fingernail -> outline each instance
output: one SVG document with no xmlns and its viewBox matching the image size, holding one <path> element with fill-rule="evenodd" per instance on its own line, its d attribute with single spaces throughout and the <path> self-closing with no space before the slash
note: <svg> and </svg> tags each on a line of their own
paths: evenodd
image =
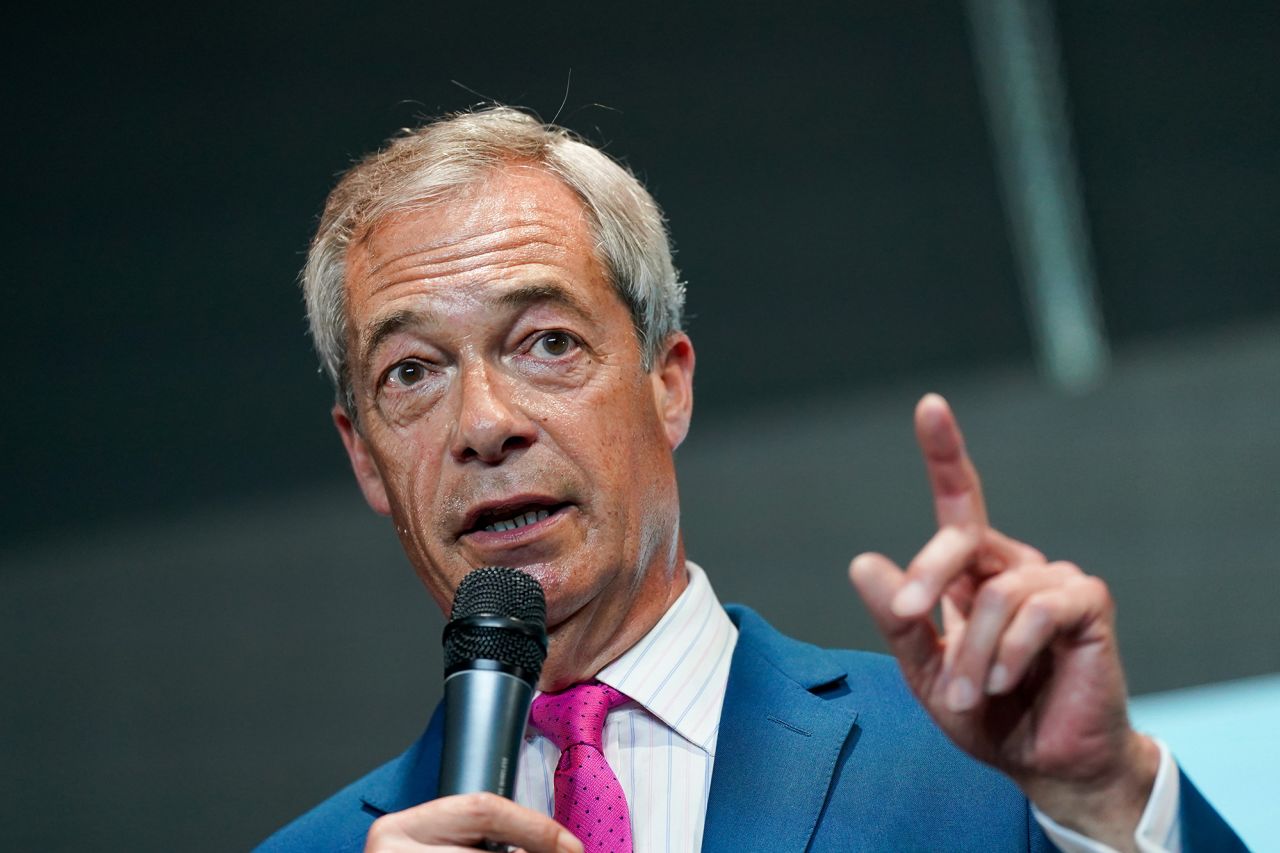
<svg viewBox="0 0 1280 853">
<path fill-rule="evenodd" d="M 557 843 L 558 850 L 562 853 L 583 853 L 584 848 L 582 842 L 570 833 L 566 831 L 562 831 L 559 836 Z"/>
<path fill-rule="evenodd" d="M 930 602 L 928 592 L 924 585 L 917 581 L 909 583 L 897 593 L 891 604 L 891 609 L 894 614 L 901 618 L 913 617 L 921 614 L 928 609 Z"/>
<path fill-rule="evenodd" d="M 995 663 L 989 674 L 986 686 L 986 694 L 998 694 L 1003 692 L 1007 688 L 1010 675 L 1007 667 L 1000 663 Z"/>
<path fill-rule="evenodd" d="M 976 692 L 970 679 L 962 676 L 953 680 L 947 689 L 946 699 L 949 709 L 954 712 L 960 712 L 967 711 L 975 705 L 977 700 Z"/>
</svg>

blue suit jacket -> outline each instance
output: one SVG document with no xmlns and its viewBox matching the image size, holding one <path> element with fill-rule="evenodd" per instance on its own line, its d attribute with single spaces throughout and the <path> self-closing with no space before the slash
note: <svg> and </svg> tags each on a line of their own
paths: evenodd
<svg viewBox="0 0 1280 853">
<path fill-rule="evenodd" d="M 1048 851 L 1054 849 L 1031 817 L 1027 800 L 1008 778 L 961 753 L 934 725 L 906 687 L 892 658 L 857 651 L 827 651 L 783 636 L 747 607 L 726 608 L 739 628 L 723 709 L 705 827 L 703 850 L 764 851 Z M 379 816 L 435 798 L 440 759 L 443 715 L 438 707 L 425 733 L 407 752 L 346 788 L 272 836 L 257 849 L 262 853 L 301 853 L 305 851 L 361 852 L 370 823 Z M 1184 776 L 1181 783 L 1184 852 L 1245 850 L 1232 832 Z"/>
</svg>

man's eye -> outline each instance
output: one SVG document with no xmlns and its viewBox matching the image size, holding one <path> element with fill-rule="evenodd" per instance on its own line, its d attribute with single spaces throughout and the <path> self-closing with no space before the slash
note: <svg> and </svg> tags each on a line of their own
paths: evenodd
<svg viewBox="0 0 1280 853">
<path fill-rule="evenodd" d="M 543 357 L 557 358 L 566 355 L 577 345 L 577 341 L 569 334 L 562 332 L 550 332 L 542 335 L 536 340 L 532 348 L 534 354 Z"/>
<path fill-rule="evenodd" d="M 406 387 L 410 387 L 417 384 L 426 378 L 427 372 L 426 368 L 422 363 L 415 361 L 404 361 L 392 367 L 387 373 L 387 382 Z"/>
</svg>

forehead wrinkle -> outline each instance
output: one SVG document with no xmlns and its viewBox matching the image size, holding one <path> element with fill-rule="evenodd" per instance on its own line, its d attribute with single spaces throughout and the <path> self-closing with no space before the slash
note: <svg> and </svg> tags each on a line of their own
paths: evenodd
<svg viewBox="0 0 1280 853">
<path fill-rule="evenodd" d="M 455 239 L 437 240 L 416 244 L 384 259 L 375 260 L 370 257 L 369 274 L 375 275 L 400 262 L 418 255 L 439 256 L 424 260 L 412 266 L 443 264 L 475 255 L 486 255 L 516 248 L 544 245 L 558 246 L 550 237 L 563 238 L 570 235 L 570 230 L 561 226 L 555 219 L 548 221 L 533 221 L 523 222 L 476 234 L 468 234 Z M 491 244 L 480 248 L 469 248 L 470 244 L 479 241 Z"/>
<path fill-rule="evenodd" d="M 372 286 L 370 293 L 375 294 L 394 286 L 465 274 L 481 269 L 512 269 L 529 264 L 531 259 L 520 257 L 495 259 L 495 255 L 501 255 L 505 250 L 501 247 L 477 253 L 463 253 L 452 260 L 431 260 L 396 268 Z M 521 242 L 522 247 L 533 249 L 538 247 L 561 248 L 557 243 L 544 241 Z"/>
</svg>

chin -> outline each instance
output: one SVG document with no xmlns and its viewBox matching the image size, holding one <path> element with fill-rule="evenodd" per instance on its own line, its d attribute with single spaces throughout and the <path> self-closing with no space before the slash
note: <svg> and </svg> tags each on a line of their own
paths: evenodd
<svg viewBox="0 0 1280 853">
<path fill-rule="evenodd" d="M 606 579 L 598 576 L 586 577 L 583 571 L 559 564 L 539 564 L 531 566 L 516 567 L 527 572 L 542 584 L 547 602 L 547 623 L 549 631 L 554 631 L 562 626 L 601 596 Z"/>
</svg>

